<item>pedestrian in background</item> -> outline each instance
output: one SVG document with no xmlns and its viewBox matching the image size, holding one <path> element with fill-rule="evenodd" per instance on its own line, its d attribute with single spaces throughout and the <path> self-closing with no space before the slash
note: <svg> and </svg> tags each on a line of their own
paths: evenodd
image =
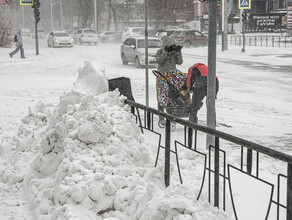
<svg viewBox="0 0 292 220">
<path fill-rule="evenodd" d="M 25 58 L 23 46 L 23 42 L 22 38 L 21 29 L 17 29 L 17 35 L 16 33 L 14 41 L 16 42 L 16 46 L 17 46 L 15 50 L 10 53 L 9 54 L 11 58 L 14 54 L 16 54 L 20 49 L 20 52 L 21 58 Z"/>
<path fill-rule="evenodd" d="M 182 47 L 178 45 L 176 45 L 175 41 L 172 37 L 168 36 L 167 36 L 163 38 L 163 39 L 161 48 L 157 51 L 156 56 L 156 60 L 158 64 L 158 69 L 156 70 L 162 74 L 163 74 L 169 71 L 176 71 L 176 64 L 180 65 L 183 63 L 183 59 L 181 51 Z M 161 100 L 168 96 L 168 88 L 167 84 L 163 81 L 161 79 L 157 78 L 156 84 L 157 92 L 158 110 L 160 111 L 164 111 L 164 104 Z M 165 124 L 165 123 L 164 119 L 160 115 L 159 119 L 159 123 L 163 128 Z"/>
</svg>

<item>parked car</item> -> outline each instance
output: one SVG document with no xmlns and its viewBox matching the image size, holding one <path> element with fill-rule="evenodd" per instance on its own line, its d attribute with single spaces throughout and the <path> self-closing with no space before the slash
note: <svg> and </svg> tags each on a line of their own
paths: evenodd
<svg viewBox="0 0 292 220">
<path fill-rule="evenodd" d="M 155 37 L 156 37 L 161 40 L 164 38 L 162 37 L 169 36 L 174 32 L 177 31 L 180 31 L 176 29 L 177 30 L 173 29 L 164 29 L 166 30 L 159 29 L 161 30 L 157 30 L 156 33 Z"/>
<path fill-rule="evenodd" d="M 22 32 L 22 36 L 31 37 L 32 34 L 29 29 L 25 28 L 23 28 L 21 32 Z"/>
<path fill-rule="evenodd" d="M 99 40 L 99 36 L 98 38 L 97 32 L 96 30 L 88 29 L 79 29 L 73 33 L 73 40 L 75 44 L 80 43 L 78 44 L 88 43 L 92 43 L 96 45 L 98 45 L 97 44 Z"/>
<path fill-rule="evenodd" d="M 38 38 L 43 39 L 47 38 L 46 37 L 46 33 L 45 35 L 44 29 L 38 29 Z M 32 38 L 35 38 L 35 32 L 34 32 L 31 34 Z"/>
<path fill-rule="evenodd" d="M 143 27 L 126 27 L 123 32 L 122 35 L 122 42 L 124 42 L 127 38 L 132 37 L 136 37 L 143 36 L 144 34 L 145 28 Z"/>
<path fill-rule="evenodd" d="M 196 47 L 200 46 L 204 46 L 208 44 L 208 36 L 205 35 L 198 31 L 194 30 L 186 30 L 182 31 L 175 31 L 170 35 L 175 39 L 177 43 L 185 46 L 186 47 L 194 46 Z"/>
<path fill-rule="evenodd" d="M 47 41 L 48 47 L 73 47 L 73 40 L 69 34 L 67 32 L 63 31 L 54 31 L 49 34 L 48 37 Z"/>
<path fill-rule="evenodd" d="M 117 42 L 120 35 L 120 32 L 108 31 L 104 31 L 106 32 L 103 32 L 100 34 L 99 35 L 100 42 L 102 43 Z"/>
<path fill-rule="evenodd" d="M 130 62 L 134 63 L 137 68 L 141 67 L 141 65 L 145 65 L 145 39 L 142 37 L 130 37 L 132 38 L 127 38 L 121 46 L 120 51 L 122 61 L 123 65 L 127 65 Z M 149 37 L 148 40 L 148 62 L 150 65 L 153 64 L 157 64 L 156 59 L 156 54 L 157 50 L 161 47 L 161 41 L 158 39 L 153 37 Z"/>
</svg>

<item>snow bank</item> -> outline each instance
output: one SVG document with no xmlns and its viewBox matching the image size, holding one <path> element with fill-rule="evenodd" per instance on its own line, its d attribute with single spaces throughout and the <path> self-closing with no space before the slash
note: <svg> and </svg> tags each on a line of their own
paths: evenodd
<svg viewBox="0 0 292 220">
<path fill-rule="evenodd" d="M 124 97 L 119 96 L 118 90 L 107 92 L 107 81 L 101 68 L 96 71 L 88 61 L 80 70 L 78 79 L 73 89 L 60 98 L 60 103 L 54 108 L 39 102 L 34 109 L 30 109 L 28 115 L 23 118 L 23 123 L 12 145 L 13 151 L 9 159 L 0 165 L 0 176 L 2 180 L 14 184 L 24 190 L 35 219 L 105 219 L 109 220 L 119 219 L 123 220 L 134 219 L 148 220 L 157 219 L 195 219 L 200 220 L 211 219 L 222 220 L 227 218 L 223 213 L 205 203 L 196 201 L 195 196 L 188 196 L 188 187 L 183 185 L 177 186 L 170 186 L 165 190 L 163 176 L 163 167 L 153 168 L 155 155 L 153 155 L 142 137 L 128 106 L 124 105 Z"/>
</svg>

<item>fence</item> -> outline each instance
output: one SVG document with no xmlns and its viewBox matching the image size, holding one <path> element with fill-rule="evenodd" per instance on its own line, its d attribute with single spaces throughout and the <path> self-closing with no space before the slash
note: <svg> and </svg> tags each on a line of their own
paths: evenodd
<svg viewBox="0 0 292 220">
<path fill-rule="evenodd" d="M 279 219 L 284 216 L 285 220 L 292 220 L 292 156 L 282 153 L 266 147 L 207 127 L 196 124 L 157 110 L 137 103 L 128 99 L 126 103 L 136 110 L 136 116 L 142 132 L 146 129 L 151 132 L 160 133 L 154 130 L 153 121 L 154 116 L 163 116 L 166 120 L 166 124 L 164 134 L 165 138 L 164 147 L 162 143 L 158 147 L 157 156 L 155 166 L 157 162 L 160 149 L 164 149 L 165 154 L 164 161 L 164 179 L 166 187 L 170 185 L 170 153 L 176 154 L 178 171 L 182 183 L 177 153 L 177 147 L 183 147 L 190 151 L 198 153 L 204 157 L 204 172 L 200 188 L 197 199 L 200 199 L 206 176 L 205 174 L 208 173 L 208 197 L 209 203 L 213 203 L 214 206 L 224 210 L 226 209 L 226 197 L 227 193 L 226 186 L 228 182 L 233 211 L 235 218 L 240 219 L 238 212 L 239 202 L 235 199 L 233 189 L 235 185 L 234 182 L 237 173 L 248 177 L 252 180 L 258 181 L 264 184 L 268 190 L 265 201 L 260 201 L 267 204 L 266 212 L 264 214 L 264 219 L 268 219 L 272 205 L 276 210 L 275 219 Z M 276 176 L 276 199 L 273 198 L 275 184 L 260 177 L 260 156 L 277 159 L 279 163 L 284 163 L 287 167 L 287 171 L 286 175 L 280 173 L 271 175 Z M 237 146 L 240 150 L 240 163 L 239 167 L 227 163 L 227 157 L 225 151 L 221 149 L 219 144 L 220 140 L 225 141 Z M 214 146 L 209 145 L 208 153 L 202 153 L 197 149 L 198 131 L 214 136 L 215 139 Z M 184 145 L 174 140 L 175 150 L 171 150 L 171 121 L 184 126 Z M 286 203 L 285 205 L 281 196 L 283 179 L 286 179 Z M 144 123 L 142 123 L 142 118 L 140 114 L 140 110 L 144 110 Z M 220 186 L 222 192 L 220 192 Z"/>
<path fill-rule="evenodd" d="M 285 36 L 277 35 L 279 36 L 273 35 L 266 35 L 261 36 L 245 36 L 245 46 L 254 46 L 273 47 L 292 47 L 292 37 L 290 36 Z M 234 45 L 241 46 L 243 42 L 243 36 L 230 36 L 231 35 L 228 36 L 230 45 Z"/>
</svg>

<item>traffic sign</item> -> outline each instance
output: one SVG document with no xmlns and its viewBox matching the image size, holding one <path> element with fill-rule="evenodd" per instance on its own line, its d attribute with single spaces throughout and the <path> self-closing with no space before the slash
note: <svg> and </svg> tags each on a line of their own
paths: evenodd
<svg viewBox="0 0 292 220">
<path fill-rule="evenodd" d="M 238 1 L 239 3 L 239 9 L 251 9 L 251 0 L 240 0 Z"/>
<path fill-rule="evenodd" d="M 32 6 L 33 4 L 33 0 L 20 0 L 20 5 L 27 6 Z"/>
</svg>

